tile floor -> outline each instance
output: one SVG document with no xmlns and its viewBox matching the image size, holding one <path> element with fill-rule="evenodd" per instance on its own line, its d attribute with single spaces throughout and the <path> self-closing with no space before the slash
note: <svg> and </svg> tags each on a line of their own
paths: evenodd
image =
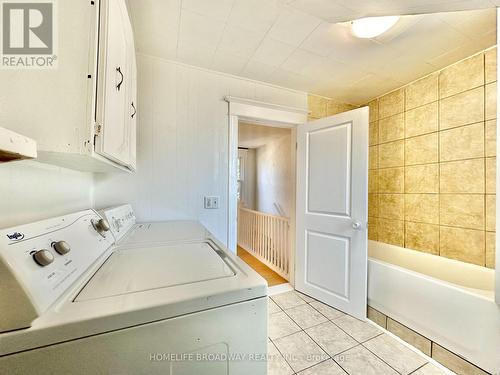
<svg viewBox="0 0 500 375">
<path fill-rule="evenodd" d="M 389 375 L 393 374 L 433 375 L 446 374 L 441 369 L 428 362 L 426 357 L 411 350 L 372 324 L 361 321 L 317 301 L 296 291 L 291 291 L 269 297 L 269 370 L 268 375 L 335 375 L 339 374 L 362 375 Z"/>
</svg>

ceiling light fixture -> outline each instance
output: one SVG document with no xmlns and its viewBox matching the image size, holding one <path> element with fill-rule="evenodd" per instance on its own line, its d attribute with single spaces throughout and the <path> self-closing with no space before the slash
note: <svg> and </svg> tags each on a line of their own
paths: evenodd
<svg viewBox="0 0 500 375">
<path fill-rule="evenodd" d="M 383 17 L 371 17 L 358 19 L 351 22 L 351 28 L 354 35 L 359 38 L 373 38 L 382 34 L 387 31 L 397 23 L 401 16 L 385 16 Z"/>
</svg>

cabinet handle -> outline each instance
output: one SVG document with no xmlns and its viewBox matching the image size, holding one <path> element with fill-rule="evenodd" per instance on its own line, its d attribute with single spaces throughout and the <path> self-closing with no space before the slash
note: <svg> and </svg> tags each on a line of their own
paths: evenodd
<svg viewBox="0 0 500 375">
<path fill-rule="evenodd" d="M 136 108 L 134 104 L 134 102 L 132 102 L 131 105 L 134 111 L 132 115 L 131 116 L 132 120 L 133 119 L 137 112 Z"/>
<path fill-rule="evenodd" d="M 121 71 L 121 67 L 117 67 L 116 70 L 119 74 L 120 74 L 121 78 L 120 82 L 116 85 L 118 91 L 120 91 L 121 86 L 124 80 L 124 76 L 122 72 Z"/>
</svg>

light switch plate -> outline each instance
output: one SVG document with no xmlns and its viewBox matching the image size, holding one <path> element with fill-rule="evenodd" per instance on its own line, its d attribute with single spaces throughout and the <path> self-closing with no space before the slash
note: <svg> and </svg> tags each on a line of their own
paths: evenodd
<svg viewBox="0 0 500 375">
<path fill-rule="evenodd" d="M 204 208 L 207 209 L 218 209 L 219 207 L 219 203 L 220 197 L 218 196 L 207 196 L 205 197 L 204 198 Z"/>
</svg>

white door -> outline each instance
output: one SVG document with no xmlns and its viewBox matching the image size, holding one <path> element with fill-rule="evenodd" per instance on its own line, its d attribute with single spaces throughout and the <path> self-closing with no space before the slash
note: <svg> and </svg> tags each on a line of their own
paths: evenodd
<svg viewBox="0 0 500 375">
<path fill-rule="evenodd" d="M 100 79 L 100 92 L 102 97 L 98 109 L 98 122 L 103 126 L 96 143 L 96 151 L 100 154 L 125 166 L 129 165 L 130 152 L 129 125 L 128 121 L 129 105 L 127 98 L 127 87 L 129 83 L 128 58 L 127 53 L 128 47 L 126 29 L 127 20 L 124 16 L 124 9 L 125 5 L 123 0 L 108 0 L 104 3 L 106 7 L 105 17 L 101 18 L 103 36 L 100 52 L 102 56 L 99 62 L 104 67 L 100 71 L 102 75 Z"/>
<path fill-rule="evenodd" d="M 297 166 L 296 265 L 295 285 L 296 289 L 342 311 L 361 319 L 366 319 L 367 277 L 367 230 L 368 152 L 368 108 L 365 107 L 301 125 L 297 128 Z"/>
</svg>

